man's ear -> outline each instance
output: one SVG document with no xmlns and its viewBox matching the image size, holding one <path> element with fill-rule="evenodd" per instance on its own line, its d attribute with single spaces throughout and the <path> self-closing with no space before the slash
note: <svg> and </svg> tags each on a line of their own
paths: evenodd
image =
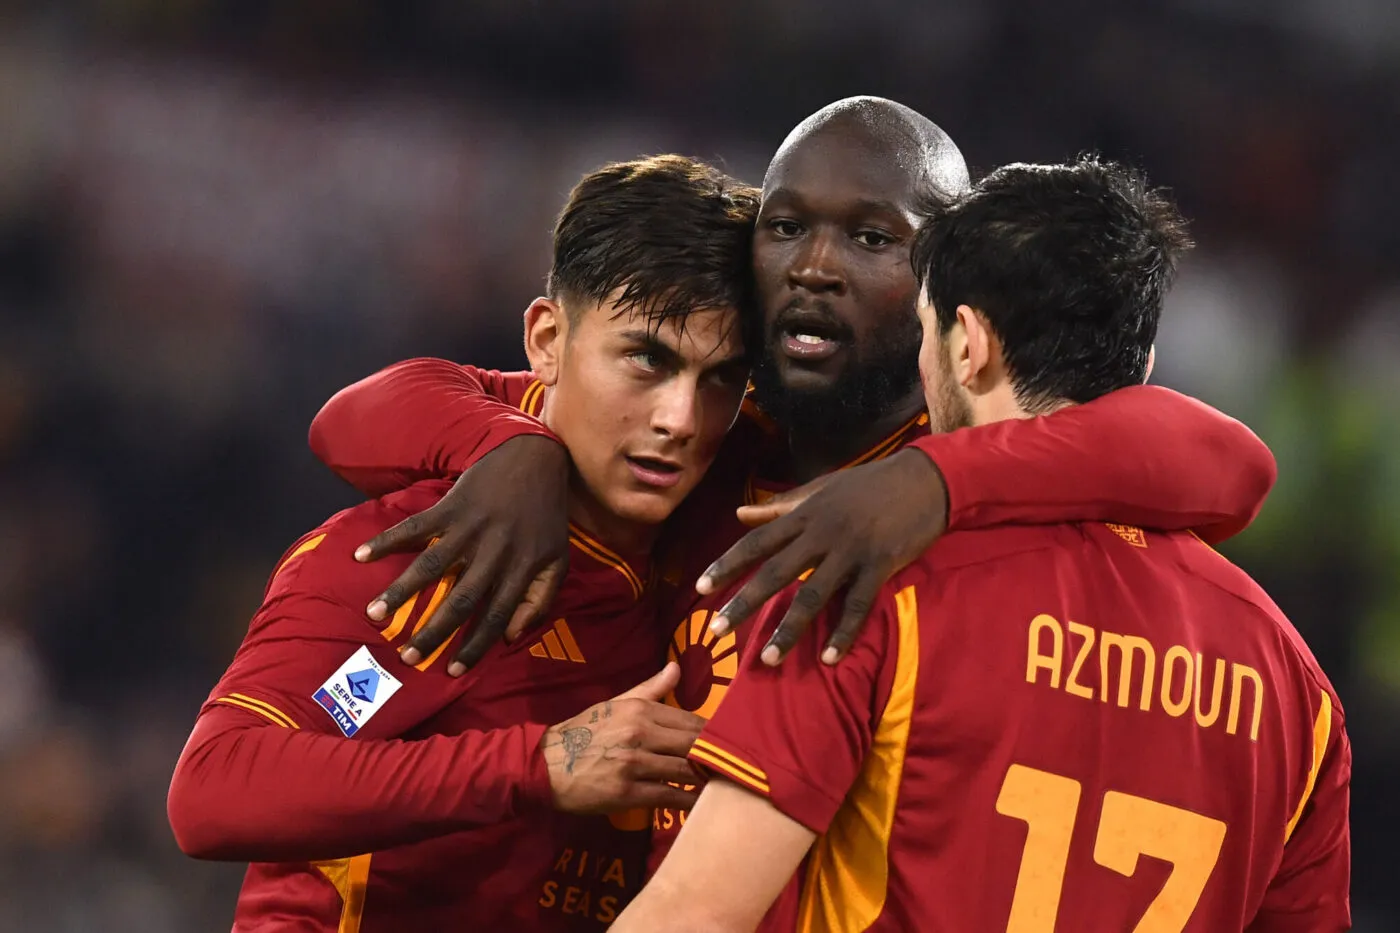
<svg viewBox="0 0 1400 933">
<path fill-rule="evenodd" d="M 1150 347 L 1145 372 L 1143 378 L 1144 385 L 1149 381 L 1155 365 L 1155 344 Z"/>
<path fill-rule="evenodd" d="M 959 339 L 954 343 L 955 354 L 952 359 L 955 378 L 965 388 L 973 389 L 980 382 L 984 382 L 989 370 L 995 362 L 994 357 L 998 349 L 998 343 L 987 322 L 980 312 L 968 305 L 958 305 L 953 330 Z"/>
<path fill-rule="evenodd" d="M 558 381 L 563 351 L 569 324 L 567 314 L 558 302 L 549 298 L 541 297 L 534 300 L 524 313 L 524 337 L 525 351 L 531 367 L 537 378 L 546 386 L 553 386 Z"/>
</svg>

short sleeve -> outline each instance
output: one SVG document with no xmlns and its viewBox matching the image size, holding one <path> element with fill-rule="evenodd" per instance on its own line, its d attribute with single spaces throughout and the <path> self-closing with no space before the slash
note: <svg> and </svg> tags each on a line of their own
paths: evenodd
<svg viewBox="0 0 1400 933">
<path fill-rule="evenodd" d="M 779 667 L 772 668 L 760 661 L 761 650 L 791 603 L 792 589 L 770 601 L 758 620 L 735 681 L 691 751 L 692 762 L 769 798 L 778 809 L 818 834 L 824 832 L 856 780 L 870 746 L 878 711 L 888 696 L 892 675 L 897 629 L 892 601 L 882 597 L 848 654 L 835 666 L 823 664 L 818 657 L 837 620 L 825 612 Z"/>
<path fill-rule="evenodd" d="M 1351 928 L 1349 901 L 1350 879 L 1349 796 L 1351 765 L 1351 750 L 1339 706 L 1332 703 L 1330 738 L 1309 797 L 1304 803 L 1286 843 L 1282 861 L 1265 894 L 1261 907 L 1247 929 L 1251 933 L 1327 933 Z"/>
</svg>

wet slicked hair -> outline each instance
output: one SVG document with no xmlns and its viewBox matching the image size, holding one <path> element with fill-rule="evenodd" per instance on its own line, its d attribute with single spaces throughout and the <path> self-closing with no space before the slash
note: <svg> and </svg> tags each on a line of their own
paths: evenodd
<svg viewBox="0 0 1400 933">
<path fill-rule="evenodd" d="M 561 303 L 573 318 L 583 302 L 602 302 L 622 288 L 616 312 L 641 312 L 652 329 L 669 319 L 684 321 L 691 312 L 734 307 L 744 316 L 751 307 L 751 243 L 761 192 L 696 159 L 669 154 L 606 165 L 584 177 L 573 189 L 554 227 L 552 267 L 547 282 L 547 295 Z"/>
<path fill-rule="evenodd" d="M 865 130 L 872 139 L 884 145 L 907 170 L 916 173 L 925 195 L 935 199 L 949 199 L 965 192 L 970 186 L 969 172 L 964 157 L 950 136 L 935 123 L 913 109 L 892 100 L 871 96 L 855 96 L 839 100 L 813 113 L 794 128 L 779 147 L 772 164 L 777 164 L 788 149 L 829 127 L 856 125 Z"/>
</svg>

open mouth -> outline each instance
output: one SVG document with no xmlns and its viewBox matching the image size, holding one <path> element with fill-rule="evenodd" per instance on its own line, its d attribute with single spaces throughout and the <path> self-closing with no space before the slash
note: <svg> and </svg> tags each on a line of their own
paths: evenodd
<svg viewBox="0 0 1400 933">
<path fill-rule="evenodd" d="M 641 456 L 627 456 L 626 461 L 635 478 L 646 485 L 661 488 L 673 487 L 681 478 L 681 466 L 671 461 Z"/>
<path fill-rule="evenodd" d="M 788 307 L 780 317 L 777 328 L 778 340 L 782 353 L 790 359 L 806 362 L 817 362 L 833 356 L 850 336 L 849 331 L 831 312 L 817 308 Z"/>
<path fill-rule="evenodd" d="M 784 354 L 790 358 L 805 361 L 817 361 L 826 359 L 834 355 L 841 346 L 841 341 L 837 336 L 820 328 L 807 325 L 795 325 L 782 329 L 780 344 Z"/>
</svg>

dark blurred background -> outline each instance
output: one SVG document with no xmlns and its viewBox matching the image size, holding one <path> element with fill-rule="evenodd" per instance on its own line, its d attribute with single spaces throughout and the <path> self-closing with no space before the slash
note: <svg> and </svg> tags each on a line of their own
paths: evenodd
<svg viewBox="0 0 1400 933">
<path fill-rule="evenodd" d="M 521 311 L 542 286 L 552 216 L 575 177 L 605 160 L 671 150 L 718 160 L 753 182 L 789 128 L 816 107 L 855 92 L 891 95 L 942 123 L 981 170 L 1014 160 L 1058 160 L 1090 148 L 1138 163 L 1179 193 L 1201 243 L 1175 290 L 1158 349 L 1157 380 L 1204 398 L 1252 425 L 1278 454 L 1281 479 L 1261 519 L 1226 550 L 1264 583 L 1305 634 L 1345 701 L 1355 748 L 1353 901 L 1358 931 L 1400 931 L 1399 816 L 1392 799 L 1400 774 L 1400 190 L 1400 5 L 1393 0 L 1068 0 L 1054 4 L 1015 0 L 709 0 L 703 3 L 489 0 L 95 0 L 54 3 L 0 1 L 0 801 L 0 930 L 154 932 L 228 929 L 240 869 L 184 860 L 163 817 L 167 780 L 199 703 L 235 649 L 273 563 L 288 542 L 355 497 L 310 458 L 304 433 L 320 403 L 341 386 L 401 357 L 423 354 L 517 368 Z"/>
</svg>

